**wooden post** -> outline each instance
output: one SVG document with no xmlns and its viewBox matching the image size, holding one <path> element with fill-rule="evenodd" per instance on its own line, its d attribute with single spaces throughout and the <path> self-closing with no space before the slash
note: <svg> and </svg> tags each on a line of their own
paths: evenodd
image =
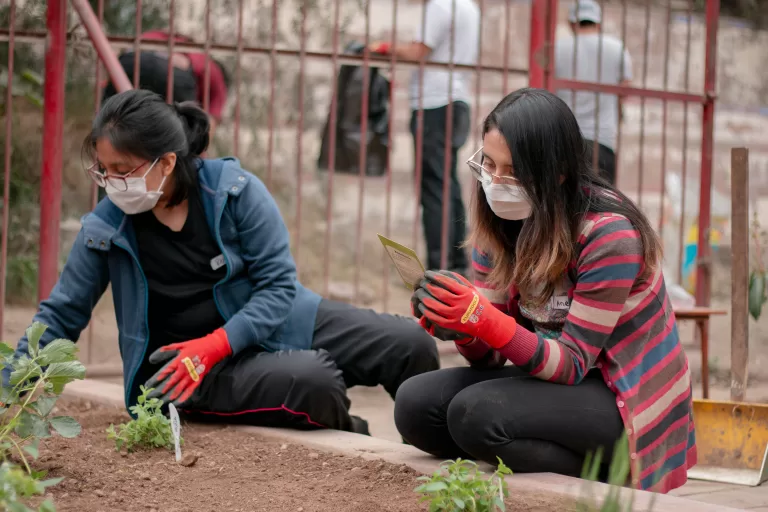
<svg viewBox="0 0 768 512">
<path fill-rule="evenodd" d="M 731 267 L 732 281 L 731 342 L 731 401 L 745 402 L 748 376 L 748 320 L 749 250 L 750 229 L 749 214 L 749 181 L 748 148 L 732 148 L 731 153 L 731 237 L 732 263 Z"/>
</svg>

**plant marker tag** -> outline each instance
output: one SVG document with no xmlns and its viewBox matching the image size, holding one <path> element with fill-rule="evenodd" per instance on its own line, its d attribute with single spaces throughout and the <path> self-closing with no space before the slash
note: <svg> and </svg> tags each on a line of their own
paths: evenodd
<svg viewBox="0 0 768 512">
<path fill-rule="evenodd" d="M 417 255 L 413 250 L 383 236 L 378 234 L 380 240 L 394 264 L 401 278 L 408 289 L 414 290 L 424 276 L 425 270 Z"/>
<path fill-rule="evenodd" d="M 178 464 L 182 458 L 180 444 L 180 419 L 176 408 L 173 403 L 169 403 L 169 412 L 171 424 L 172 433 L 174 441 L 175 449 L 175 459 Z"/>
</svg>

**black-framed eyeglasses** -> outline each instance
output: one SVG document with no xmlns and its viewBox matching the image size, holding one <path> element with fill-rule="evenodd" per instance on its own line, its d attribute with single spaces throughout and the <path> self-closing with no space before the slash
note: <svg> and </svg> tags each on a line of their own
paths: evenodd
<svg viewBox="0 0 768 512">
<path fill-rule="evenodd" d="M 132 177 L 131 175 L 149 163 L 149 161 L 145 161 L 123 175 L 109 175 L 100 166 L 99 162 L 96 162 L 86 168 L 86 172 L 89 176 L 99 187 L 106 188 L 107 183 L 113 188 L 119 191 L 123 192 L 128 190 L 128 185 L 126 179 Z"/>
</svg>

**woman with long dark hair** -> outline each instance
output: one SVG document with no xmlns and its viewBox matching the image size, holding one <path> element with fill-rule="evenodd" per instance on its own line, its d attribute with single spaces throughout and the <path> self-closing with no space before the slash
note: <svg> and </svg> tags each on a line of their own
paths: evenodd
<svg viewBox="0 0 768 512">
<path fill-rule="evenodd" d="M 680 345 L 675 320 L 662 275 L 660 241 L 643 213 L 626 197 L 592 170 L 578 123 L 564 101 L 544 90 L 524 89 L 505 97 L 485 119 L 482 146 L 468 163 L 478 183 L 471 213 L 474 284 L 453 272 L 429 272 L 413 296 L 414 312 L 424 326 L 440 338 L 454 340 L 471 367 L 446 369 L 411 378 L 400 389 L 396 398 L 395 423 L 405 439 L 418 448 L 443 458 L 465 457 L 495 463 L 498 456 L 513 470 L 521 472 L 551 472 L 579 476 L 586 455 L 602 446 L 607 460 L 626 431 L 632 467 L 632 482 L 636 487 L 664 492 L 682 485 L 696 458 L 691 402 L 691 385 L 687 359 Z"/>
<path fill-rule="evenodd" d="M 322 298 L 299 283 L 289 247 L 289 235 L 277 206 L 263 183 L 230 158 L 211 160 L 200 158 L 209 142 L 209 117 L 193 103 L 168 105 L 161 96 L 146 90 L 132 90 L 112 96 L 102 107 L 83 146 L 88 175 L 109 195 L 83 221 L 64 269 L 49 298 L 43 301 L 34 319 L 48 326 L 40 342 L 41 347 L 57 338 L 77 340 L 107 286 L 111 284 L 124 370 L 126 407 L 135 404 L 142 384 L 154 390 L 149 394 L 173 403 L 190 417 L 298 428 L 330 428 L 368 434 L 367 422 L 349 414 L 348 386 L 383 386 L 392 396 L 405 379 L 439 367 L 435 341 L 411 319 L 380 314 Z M 17 355 L 26 354 L 29 342 L 24 336 L 18 344 Z"/>
</svg>

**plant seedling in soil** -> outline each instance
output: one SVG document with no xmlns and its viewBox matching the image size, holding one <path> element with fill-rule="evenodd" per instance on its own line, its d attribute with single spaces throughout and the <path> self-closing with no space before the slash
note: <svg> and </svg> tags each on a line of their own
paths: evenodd
<svg viewBox="0 0 768 512">
<path fill-rule="evenodd" d="M 81 428 L 74 418 L 67 416 L 52 416 L 53 409 L 66 384 L 85 377 L 85 367 L 76 359 L 77 347 L 72 341 L 57 338 L 41 348 L 40 339 L 48 326 L 36 322 L 26 330 L 29 354 L 16 358 L 14 349 L 6 343 L 0 343 L 0 367 L 10 368 L 9 382 L 0 389 L 0 471 L 0 509 L 25 512 L 31 510 L 19 501 L 37 494 L 42 494 L 48 486 L 57 484 L 61 479 L 40 481 L 46 472 L 34 472 L 30 466 L 29 460 L 38 458 L 40 440 L 51 436 L 51 431 L 57 431 L 62 437 L 71 438 L 79 435 Z M 55 511 L 52 503 L 46 501 L 40 506 L 39 511 Z M 23 465 L 23 471 L 14 463 L 11 458 Z"/>
<path fill-rule="evenodd" d="M 497 470 L 488 478 L 483 478 L 484 473 L 478 469 L 477 463 L 467 460 L 458 459 L 443 462 L 438 470 L 431 476 L 424 476 L 417 478 L 424 483 L 416 488 L 415 492 L 422 494 L 420 502 L 429 502 L 429 512 L 441 511 L 454 512 L 458 511 L 477 512 L 488 512 L 505 511 L 504 499 L 508 496 L 508 488 L 504 479 L 504 475 L 511 475 L 512 471 L 507 468 L 499 458 Z"/>
<path fill-rule="evenodd" d="M 174 443 L 171 422 L 161 411 L 163 402 L 159 399 L 155 398 L 148 399 L 147 396 L 153 389 L 140 386 L 141 393 L 137 399 L 137 404 L 129 408 L 136 418 L 118 426 L 112 425 L 106 430 L 108 439 L 114 440 L 118 451 L 124 448 L 130 453 L 137 448 L 143 449 L 162 448 L 173 449 Z"/>
<path fill-rule="evenodd" d="M 589 488 L 585 486 L 577 506 L 577 512 L 632 512 L 634 503 L 634 497 L 632 491 L 627 492 L 622 488 L 627 484 L 630 473 L 630 460 L 628 439 L 625 432 L 616 443 L 613 456 L 609 468 L 607 482 L 611 487 L 600 505 Z M 588 481 L 599 481 L 603 451 L 600 446 L 594 454 L 588 453 L 584 462 L 581 478 Z M 649 505 L 648 512 L 652 511 L 656 495 L 654 494 Z"/>
</svg>

